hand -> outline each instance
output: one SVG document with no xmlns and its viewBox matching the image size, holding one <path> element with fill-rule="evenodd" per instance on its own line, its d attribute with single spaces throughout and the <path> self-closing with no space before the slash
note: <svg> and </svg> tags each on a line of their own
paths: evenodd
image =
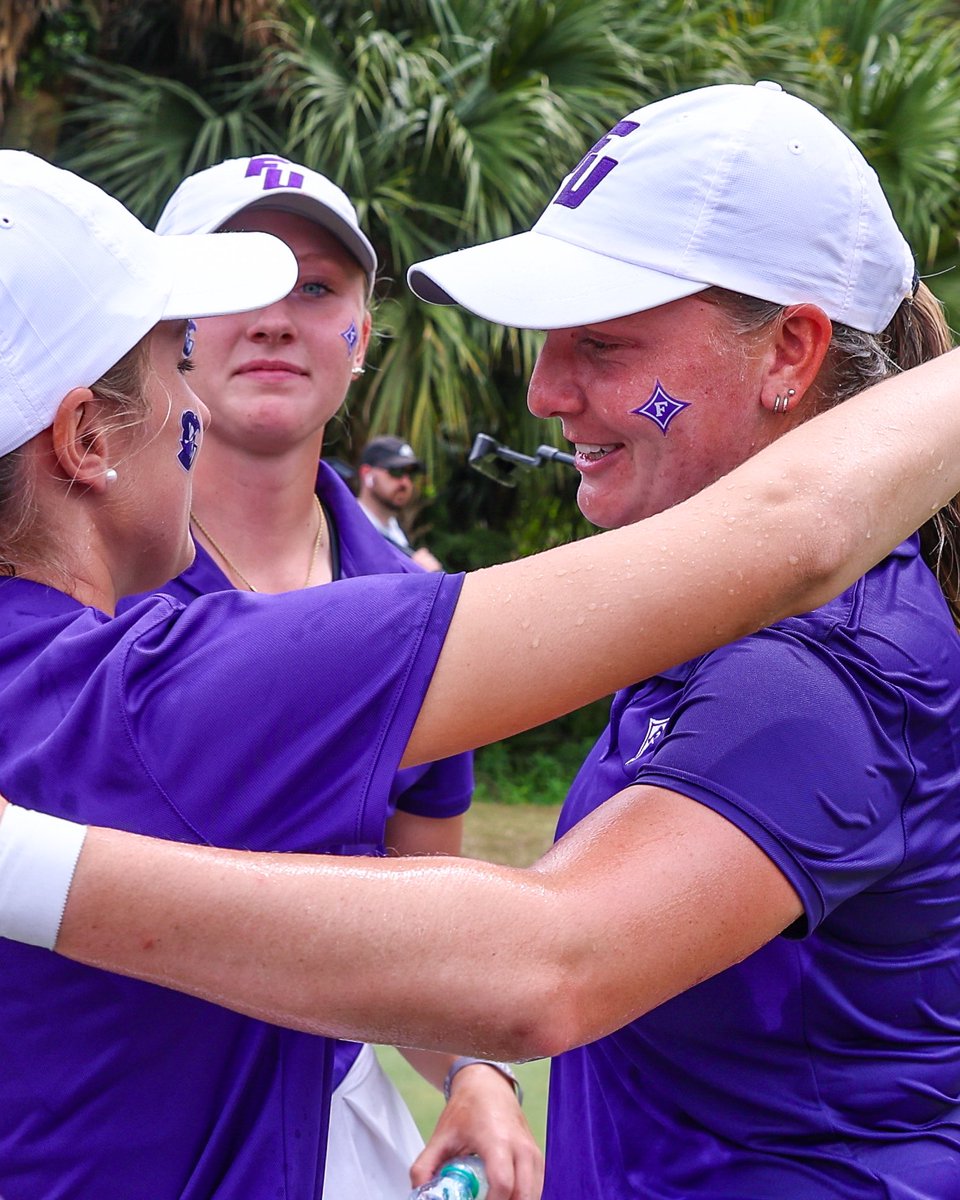
<svg viewBox="0 0 960 1200">
<path fill-rule="evenodd" d="M 444 569 L 442 565 L 436 557 L 424 546 L 413 551 L 410 556 L 413 561 L 426 570 L 430 572 L 438 572 Z"/>
<path fill-rule="evenodd" d="M 474 1064 L 459 1071 L 452 1082 L 451 1096 L 426 1147 L 411 1168 L 411 1183 L 418 1186 L 436 1174 L 443 1163 L 459 1155 L 475 1152 L 483 1159 L 489 1182 L 489 1200 L 540 1200 L 543 1183 L 543 1156 L 524 1116 L 511 1083 L 495 1069 L 484 1064 Z"/>
</svg>

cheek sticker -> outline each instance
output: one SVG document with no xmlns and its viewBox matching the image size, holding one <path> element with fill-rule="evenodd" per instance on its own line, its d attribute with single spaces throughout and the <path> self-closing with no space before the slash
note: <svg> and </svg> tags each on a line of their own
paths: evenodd
<svg viewBox="0 0 960 1200">
<path fill-rule="evenodd" d="M 349 327 L 340 333 L 340 335 L 346 343 L 347 347 L 348 357 L 352 357 L 359 340 L 359 334 L 355 323 L 351 321 Z"/>
<path fill-rule="evenodd" d="M 670 422 L 684 409 L 690 405 L 686 402 L 681 401 L 669 395 L 657 379 L 652 395 L 645 404 L 630 411 L 632 414 L 645 416 L 658 425 L 665 437 Z"/>
<path fill-rule="evenodd" d="M 190 471 L 196 458 L 199 448 L 199 441 L 202 427 L 201 422 L 197 414 L 191 410 L 184 410 L 181 414 L 181 425 L 180 448 L 176 457 L 185 471 Z"/>
<path fill-rule="evenodd" d="M 197 329 L 197 323 L 192 319 L 187 322 L 182 352 L 183 358 L 190 358 L 193 354 Z"/>
</svg>

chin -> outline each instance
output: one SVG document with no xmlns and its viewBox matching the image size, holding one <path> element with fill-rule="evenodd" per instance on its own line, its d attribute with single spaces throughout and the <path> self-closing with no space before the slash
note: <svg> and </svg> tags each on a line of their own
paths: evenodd
<svg viewBox="0 0 960 1200">
<path fill-rule="evenodd" d="M 622 498 L 609 499 L 586 491 L 581 483 L 577 499 L 579 508 L 583 516 L 593 525 L 602 530 L 616 529 L 634 523 L 649 514 L 645 512 L 632 512 L 622 504 Z"/>
</svg>

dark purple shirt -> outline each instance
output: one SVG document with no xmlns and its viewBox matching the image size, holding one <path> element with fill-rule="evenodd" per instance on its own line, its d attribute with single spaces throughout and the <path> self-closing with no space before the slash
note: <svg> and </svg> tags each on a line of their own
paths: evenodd
<svg viewBox="0 0 960 1200">
<path fill-rule="evenodd" d="M 381 846 L 385 803 L 443 642 L 461 581 L 444 575 L 397 575 L 350 580 L 276 597 L 230 591 L 200 598 L 186 608 L 166 596 L 147 600 L 112 619 L 51 589 L 17 579 L 0 582 L 0 789 L 23 805 L 67 817 L 188 842 L 254 849 L 354 852 Z M 312 1200 L 321 1193 L 332 1043 L 265 1024 L 166 989 L 87 968 L 30 947 L 0 941 L 0 1194 L 7 1200 Z"/>
<path fill-rule="evenodd" d="M 373 526 L 347 487 L 329 464 L 320 460 L 315 492 L 323 505 L 330 534 L 335 578 L 353 578 L 377 574 L 422 573 L 422 569 L 401 552 Z M 458 816 L 468 809 L 473 791 L 473 756 L 469 753 L 398 771 L 383 810 L 384 824 L 397 809 L 417 816 L 443 818 Z M 202 546 L 197 545 L 195 561 L 188 569 L 161 589 L 187 604 L 199 596 L 233 588 L 232 583 Z M 338 1042 L 334 1050 L 333 1087 L 340 1083 L 358 1056 L 361 1046 L 353 1042 Z M 356 853 L 368 852 L 368 847 L 358 847 Z M 350 845 L 344 845 L 344 853 L 351 853 Z"/>
<path fill-rule="evenodd" d="M 715 810 L 742 829 L 781 869 L 803 902 L 804 919 L 744 962 L 693 988 L 609 1037 L 558 1058 L 552 1065 L 545 1200 L 601 1197 L 674 1200 L 958 1200 L 960 1188 L 960 643 L 941 595 L 912 539 L 835 601 L 617 694 L 607 729 L 581 770 L 563 811 L 561 833 L 632 782 L 669 789 Z"/>
</svg>

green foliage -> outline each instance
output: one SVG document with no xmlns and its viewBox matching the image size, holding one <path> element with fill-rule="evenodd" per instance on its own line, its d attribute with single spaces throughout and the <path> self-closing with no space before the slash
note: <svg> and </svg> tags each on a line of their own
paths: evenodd
<svg viewBox="0 0 960 1200">
<path fill-rule="evenodd" d="M 475 753 L 476 800 L 512 804 L 561 805 L 581 765 L 606 723 L 610 702 L 606 698 L 547 725 L 484 748 Z"/>
<path fill-rule="evenodd" d="M 70 63 L 87 50 L 93 35 L 91 15 L 86 6 L 73 4 L 63 10 L 55 9 L 42 15 L 28 49 L 17 65 L 17 85 L 21 95 L 28 97 L 45 88 L 56 87 Z"/>
<path fill-rule="evenodd" d="M 72 108 L 62 155 L 65 165 L 95 181 L 123 201 L 147 223 L 153 225 L 167 199 L 184 176 L 221 159 L 264 150 L 272 143 L 271 129 L 258 110 L 259 89 L 235 69 L 213 72 L 204 96 L 178 80 L 145 74 L 131 67 L 114 65 L 106 72 L 99 67 L 79 65 L 73 77 L 85 90 L 79 93 Z"/>
<path fill-rule="evenodd" d="M 624 112 L 678 90 L 719 82 L 772 78 L 824 108 L 851 136 L 875 166 L 930 283 L 960 321 L 960 71 L 960 32 L 956 0 L 645 0 L 352 0 L 294 0 L 274 6 L 275 19 L 252 28 L 198 30 L 194 5 L 188 51 L 186 2 L 125 6 L 114 0 L 72 0 L 62 14 L 41 24 L 24 66 L 26 81 L 60 80 L 68 117 L 59 158 L 115 193 L 150 223 L 182 176 L 230 155 L 274 151 L 306 163 L 337 180 L 353 198 L 382 260 L 376 340 L 365 377 L 333 435 L 334 452 L 350 462 L 370 431 L 402 430 L 425 456 L 436 490 L 420 516 L 450 565 L 472 565 L 552 544 L 559 536 L 578 536 L 569 471 L 543 470 L 508 494 L 462 469 L 473 434 L 482 430 L 528 453 L 548 437 L 525 410 L 523 393 L 538 348 L 537 334 L 488 324 L 463 312 L 416 303 L 404 286 L 405 269 L 416 260 L 527 228 L 585 149 Z"/>
</svg>

